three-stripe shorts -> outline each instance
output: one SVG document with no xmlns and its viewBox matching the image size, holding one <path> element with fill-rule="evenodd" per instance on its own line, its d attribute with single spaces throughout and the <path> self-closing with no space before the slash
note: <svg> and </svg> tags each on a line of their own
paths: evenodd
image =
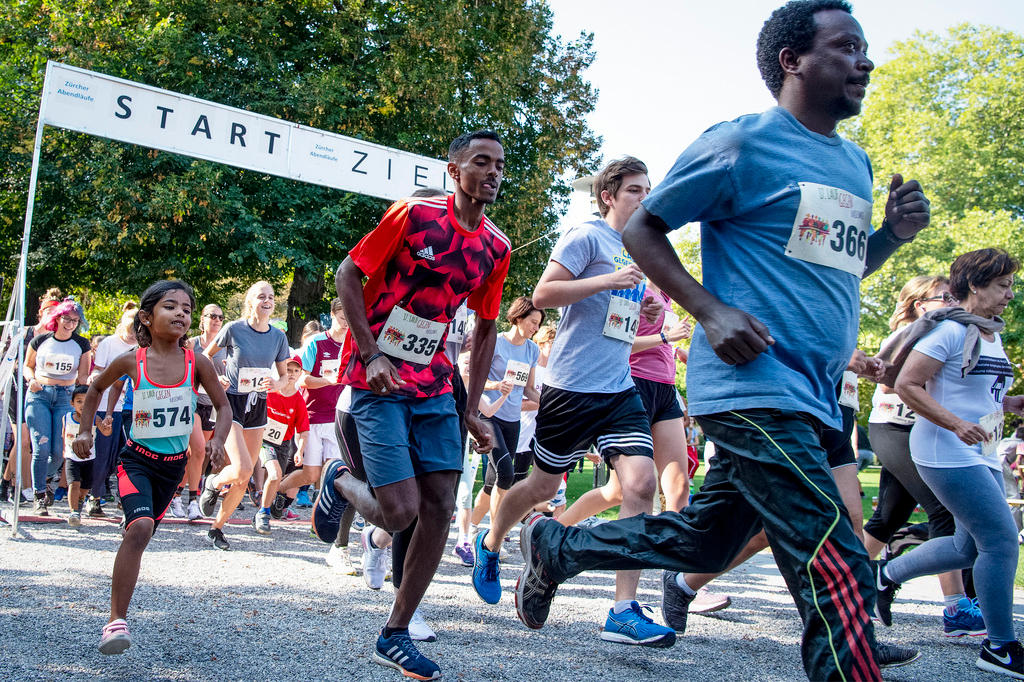
<svg viewBox="0 0 1024 682">
<path fill-rule="evenodd" d="M 599 454 L 607 461 L 615 455 L 653 457 L 653 445 L 648 418 L 640 396 L 635 387 L 615 394 L 575 392 L 544 385 L 541 394 L 534 445 L 535 465 L 547 473 L 560 474 L 570 470 L 585 454 L 591 446 L 595 446 Z"/>
</svg>

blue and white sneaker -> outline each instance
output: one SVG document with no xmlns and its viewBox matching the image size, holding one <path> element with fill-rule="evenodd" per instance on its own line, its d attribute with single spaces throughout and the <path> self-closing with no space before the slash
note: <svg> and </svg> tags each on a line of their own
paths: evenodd
<svg viewBox="0 0 1024 682">
<path fill-rule="evenodd" d="M 436 680 L 442 677 L 439 666 L 435 663 L 421 654 L 411 640 L 408 630 L 394 632 L 390 637 L 385 637 L 382 630 L 378 638 L 374 655 L 374 660 L 381 665 L 393 668 L 401 672 L 404 676 L 418 680 Z"/>
<path fill-rule="evenodd" d="M 619 643 L 660 648 L 670 647 L 675 643 L 676 635 L 673 629 L 657 624 L 643 612 L 643 608 L 651 609 L 647 607 L 641 607 L 638 602 L 632 601 L 628 610 L 618 614 L 614 613 L 614 609 L 610 610 L 604 628 L 600 634 L 602 640 Z"/>
<path fill-rule="evenodd" d="M 483 539 L 487 534 L 487 530 L 480 530 L 474 540 L 474 553 L 475 553 L 472 579 L 473 587 L 482 600 L 490 604 L 495 604 L 499 602 L 501 594 L 499 553 L 488 550 L 483 544 Z"/>
<path fill-rule="evenodd" d="M 309 495 L 308 489 L 304 487 L 300 489 L 296 496 L 295 502 L 295 506 L 299 508 L 310 508 L 312 505 Z"/>
<path fill-rule="evenodd" d="M 977 636 L 983 636 L 987 634 L 987 629 L 979 607 L 973 600 L 965 597 L 960 599 L 956 606 L 956 611 L 951 615 L 948 607 L 943 610 L 943 619 L 944 633 L 945 637 Z"/>
<path fill-rule="evenodd" d="M 313 507 L 311 520 L 312 532 L 317 538 L 326 543 L 333 543 L 336 538 L 340 528 L 340 520 L 342 515 L 349 503 L 334 487 L 334 483 L 337 477 L 349 470 L 340 459 L 332 459 L 324 466 L 319 484 L 319 489 Z"/>
</svg>

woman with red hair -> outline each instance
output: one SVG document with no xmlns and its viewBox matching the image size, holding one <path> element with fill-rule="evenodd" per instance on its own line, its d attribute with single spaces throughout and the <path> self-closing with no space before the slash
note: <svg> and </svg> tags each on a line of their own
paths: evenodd
<svg viewBox="0 0 1024 682">
<path fill-rule="evenodd" d="M 47 310 L 40 324 L 46 331 L 33 337 L 25 356 L 24 375 L 28 382 L 25 413 L 32 447 L 32 482 L 35 495 L 34 514 L 48 516 L 47 476 L 57 471 L 61 461 L 62 442 L 61 433 L 63 416 L 71 411 L 70 396 L 76 383 L 85 384 L 91 365 L 91 347 L 88 341 L 78 334 L 78 329 L 88 329 L 81 306 L 71 299 L 67 299 Z"/>
</svg>

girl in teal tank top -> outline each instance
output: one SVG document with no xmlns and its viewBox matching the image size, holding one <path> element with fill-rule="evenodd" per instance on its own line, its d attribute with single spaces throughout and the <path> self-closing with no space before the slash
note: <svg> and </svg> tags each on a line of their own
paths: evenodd
<svg viewBox="0 0 1024 682">
<path fill-rule="evenodd" d="M 134 325 L 139 348 L 125 353 L 114 360 L 94 379 L 88 390 L 80 423 L 92 424 L 102 391 L 126 374 L 135 388 L 129 441 L 121 453 L 121 463 L 117 468 L 118 487 L 124 514 L 124 535 L 113 566 L 110 619 L 102 631 L 99 649 L 103 654 L 120 654 L 129 647 L 131 639 L 125 618 L 138 576 L 142 555 L 165 512 L 184 473 L 188 444 L 194 418 L 198 384 L 204 387 L 218 413 L 213 438 L 205 445 L 215 470 L 226 462 L 224 442 L 229 432 L 232 414 L 226 395 L 210 360 L 185 347 L 195 303 L 191 288 L 180 280 L 165 280 L 152 285 L 143 293 Z M 71 446 L 79 456 L 87 455 L 92 446 L 92 429 L 82 429 Z"/>
</svg>

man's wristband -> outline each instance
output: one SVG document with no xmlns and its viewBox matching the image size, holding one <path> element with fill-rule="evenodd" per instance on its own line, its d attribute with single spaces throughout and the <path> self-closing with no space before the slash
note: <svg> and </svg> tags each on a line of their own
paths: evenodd
<svg viewBox="0 0 1024 682">
<path fill-rule="evenodd" d="M 901 245 L 909 243 L 914 240 L 916 234 L 908 238 L 901 238 L 893 232 L 892 228 L 887 219 L 883 219 L 880 231 L 882 231 L 885 238 L 890 244 Z"/>
<path fill-rule="evenodd" d="M 367 367 L 374 361 L 379 358 L 385 356 L 385 353 L 381 352 L 377 352 L 372 354 L 368 359 L 364 361 L 364 366 Z"/>
<path fill-rule="evenodd" d="M 659 333 L 663 344 L 667 345 L 670 343 L 669 342 L 666 336 L 663 331 Z"/>
</svg>

